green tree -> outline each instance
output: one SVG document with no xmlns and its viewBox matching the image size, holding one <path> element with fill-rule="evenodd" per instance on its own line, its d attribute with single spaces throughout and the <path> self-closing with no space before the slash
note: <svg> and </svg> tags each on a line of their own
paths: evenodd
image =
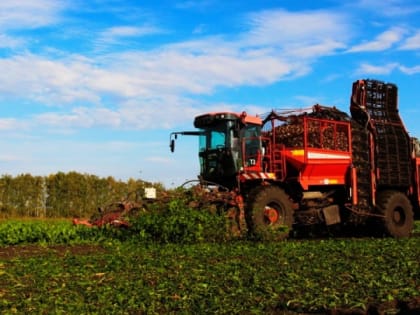
<svg viewBox="0 0 420 315">
<path fill-rule="evenodd" d="M 68 173 L 60 172 L 44 177 L 27 174 L 22 174 L 15 177 L 8 175 L 3 175 L 0 179 L 0 217 L 26 216 L 41 217 L 89 217 L 95 213 L 98 207 L 102 207 L 114 202 L 123 200 L 132 192 L 137 193 L 129 196 L 143 196 L 145 187 L 155 186 L 158 190 L 163 190 L 163 186 L 158 184 L 151 184 L 138 179 L 134 179 L 130 178 L 127 182 L 116 180 L 112 177 L 100 178 L 95 175 L 83 174 L 73 171 Z"/>
<path fill-rule="evenodd" d="M 33 176 L 29 174 L 21 174 L 14 178 L 10 182 L 10 190 L 9 202 L 15 210 L 14 215 L 20 216 L 39 217 L 45 216 L 45 185 L 44 178 L 39 176 Z"/>
<path fill-rule="evenodd" d="M 14 215 L 16 209 L 12 206 L 10 202 L 11 188 L 11 183 L 13 179 L 12 176 L 8 175 L 3 175 L 0 179 L 0 213 L 1 217 L 9 217 Z"/>
</svg>

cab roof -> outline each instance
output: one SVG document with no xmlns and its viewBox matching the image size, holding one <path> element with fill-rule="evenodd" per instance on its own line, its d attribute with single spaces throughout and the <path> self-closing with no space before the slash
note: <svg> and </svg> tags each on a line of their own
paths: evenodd
<svg viewBox="0 0 420 315">
<path fill-rule="evenodd" d="M 196 125 L 201 123 L 199 122 L 208 122 L 206 123 L 213 122 L 219 120 L 240 120 L 245 124 L 249 124 L 262 125 L 262 120 L 259 116 L 255 116 L 249 115 L 245 112 L 240 113 L 230 112 L 211 112 L 209 113 L 203 114 L 195 117 L 195 121 L 194 124 Z"/>
</svg>

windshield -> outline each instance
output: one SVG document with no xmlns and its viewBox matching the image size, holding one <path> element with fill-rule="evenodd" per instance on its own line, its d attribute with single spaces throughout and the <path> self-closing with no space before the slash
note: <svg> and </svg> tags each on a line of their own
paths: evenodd
<svg viewBox="0 0 420 315">
<path fill-rule="evenodd" d="M 213 125 L 211 129 L 201 129 L 202 133 L 199 137 L 199 149 L 201 153 L 207 150 L 223 149 L 229 146 L 230 141 L 229 139 L 231 131 L 225 123 L 215 127 Z"/>
<path fill-rule="evenodd" d="M 224 148 L 226 145 L 226 136 L 225 132 L 214 130 L 206 130 L 199 138 L 199 148 L 200 152 L 202 152 L 206 150 L 210 150 Z"/>
</svg>

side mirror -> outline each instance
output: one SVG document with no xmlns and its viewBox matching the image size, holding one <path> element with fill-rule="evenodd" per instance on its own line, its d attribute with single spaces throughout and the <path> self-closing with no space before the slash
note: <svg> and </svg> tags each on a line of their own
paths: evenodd
<svg viewBox="0 0 420 315">
<path fill-rule="evenodd" d="M 170 144 L 170 149 L 172 153 L 174 152 L 175 148 L 175 140 L 173 139 L 171 139 Z"/>
<path fill-rule="evenodd" d="M 184 131 L 182 132 L 172 132 L 170 135 L 170 148 L 171 152 L 174 152 L 175 148 L 175 141 L 178 137 L 178 135 L 183 135 L 198 136 L 204 133 L 197 131 Z"/>
</svg>

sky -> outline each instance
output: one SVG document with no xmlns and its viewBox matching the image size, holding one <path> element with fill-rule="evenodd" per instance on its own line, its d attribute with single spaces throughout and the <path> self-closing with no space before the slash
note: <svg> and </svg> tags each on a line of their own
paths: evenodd
<svg viewBox="0 0 420 315">
<path fill-rule="evenodd" d="M 56 173 L 73 171 L 124 180 L 131 178 L 161 183 L 170 189 L 198 176 L 199 170 L 197 137 L 179 137 L 174 154 L 169 151 L 169 134 L 173 131 L 193 130 L 193 116 L 212 111 L 245 111 L 251 115 L 264 114 L 273 109 L 307 108 L 318 103 L 349 112 L 349 100 L 352 84 L 355 80 L 369 78 L 395 83 L 399 89 L 399 107 L 401 116 L 411 136 L 420 137 L 420 2 L 416 0 L 294 0 L 246 0 L 151 1 L 131 0 L 1 0 L 0 9 L 0 174 L 18 175 L 27 173 L 43 176 Z"/>
</svg>

